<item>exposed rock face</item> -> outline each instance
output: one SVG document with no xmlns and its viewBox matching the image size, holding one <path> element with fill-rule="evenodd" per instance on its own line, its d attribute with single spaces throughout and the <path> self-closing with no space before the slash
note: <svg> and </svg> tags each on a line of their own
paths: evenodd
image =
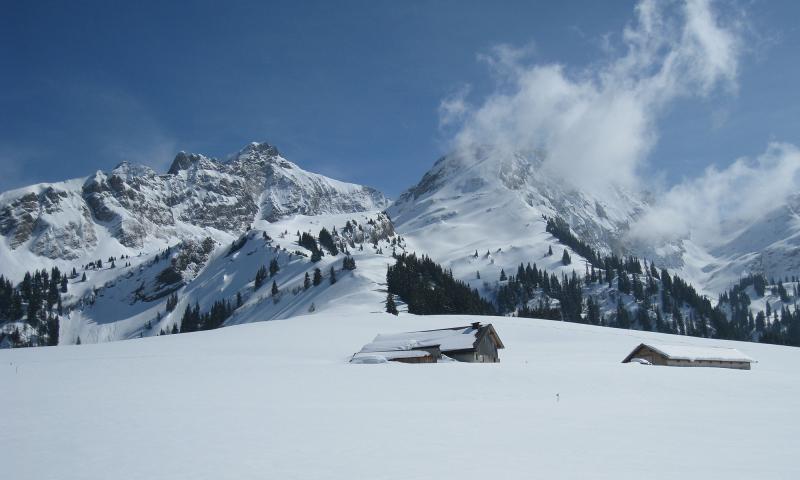
<svg viewBox="0 0 800 480">
<path fill-rule="evenodd" d="M 45 185 L 33 191 L 25 192 L 9 201 L 0 203 L 0 234 L 5 236 L 11 249 L 15 249 L 26 243 L 30 242 L 29 248 L 31 252 L 51 259 L 61 258 L 72 259 L 77 257 L 76 249 L 96 246 L 97 238 L 89 209 L 78 192 L 56 186 Z"/>
<path fill-rule="evenodd" d="M 370 188 L 338 181 L 305 171 L 282 157 L 274 146 L 253 142 L 225 162 L 195 154 L 179 152 L 165 176 L 147 167 L 123 163 L 109 172 L 99 171 L 84 180 L 75 180 L 53 184 L 40 184 L 0 195 L 0 232 L 11 250 L 25 247 L 35 254 L 54 259 L 74 259 L 97 246 L 99 230 L 104 230 L 122 245 L 132 249 L 146 249 L 149 242 L 172 243 L 184 240 L 203 240 L 211 230 L 237 235 L 245 231 L 257 218 L 272 221 L 295 214 L 347 213 L 378 209 L 388 206 L 388 200 L 379 192 Z"/>
</svg>

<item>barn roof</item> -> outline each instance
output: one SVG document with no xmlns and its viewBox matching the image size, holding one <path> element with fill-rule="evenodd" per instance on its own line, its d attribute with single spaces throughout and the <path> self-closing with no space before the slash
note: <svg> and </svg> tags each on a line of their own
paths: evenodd
<svg viewBox="0 0 800 480">
<path fill-rule="evenodd" d="M 481 325 L 478 322 L 468 326 L 456 327 L 424 331 L 408 332 L 389 334 L 378 334 L 371 343 L 364 346 L 359 353 L 385 352 L 396 351 L 405 351 L 438 346 L 443 353 L 474 349 L 484 336 L 490 335 L 499 349 L 504 347 L 492 325 Z"/>
<path fill-rule="evenodd" d="M 646 343 L 642 343 L 633 350 L 623 361 L 623 363 L 629 362 L 642 347 L 647 347 L 661 354 L 669 359 L 676 360 L 701 361 L 719 361 L 740 362 L 757 363 L 754 359 L 733 348 L 713 347 L 705 347 L 686 345 L 677 345 Z"/>
</svg>

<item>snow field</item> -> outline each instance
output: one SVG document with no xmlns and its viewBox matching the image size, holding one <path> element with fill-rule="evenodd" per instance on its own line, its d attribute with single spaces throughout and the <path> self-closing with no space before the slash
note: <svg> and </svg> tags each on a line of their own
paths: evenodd
<svg viewBox="0 0 800 480">
<path fill-rule="evenodd" d="M 793 418 L 800 407 L 800 349 L 708 340 L 538 320 L 496 317 L 387 315 L 362 313 L 341 306 L 284 321 L 260 322 L 211 331 L 103 344 L 0 351 L 0 382 L 5 386 L 0 405 L 7 414 L 0 417 L 0 461 L 10 478 L 110 479 L 166 478 L 170 479 L 267 478 L 295 479 L 632 478 L 797 478 L 800 468 L 793 459 L 800 446 Z M 377 334 L 465 325 L 475 321 L 492 322 L 506 346 L 499 364 L 351 365 L 346 360 Z M 642 341 L 690 345 L 735 347 L 759 361 L 751 371 L 659 367 L 619 363 Z"/>
</svg>

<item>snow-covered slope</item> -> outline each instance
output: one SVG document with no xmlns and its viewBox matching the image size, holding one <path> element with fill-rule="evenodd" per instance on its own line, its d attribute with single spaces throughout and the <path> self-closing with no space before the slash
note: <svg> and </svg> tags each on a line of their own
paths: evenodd
<svg viewBox="0 0 800 480">
<path fill-rule="evenodd" d="M 794 459 L 800 443 L 793 420 L 800 406 L 800 351 L 796 348 L 716 341 L 518 318 L 389 316 L 333 309 L 284 321 L 263 322 L 212 331 L 103 344 L 0 351 L 0 383 L 9 394 L 0 395 L 0 460 L 5 478 L 114 479 L 169 478 L 175 479 L 262 478 L 369 479 L 484 479 L 488 478 L 699 479 L 798 478 L 800 467 Z M 378 334 L 465 325 L 475 321 L 492 322 L 505 345 L 500 364 L 348 365 L 349 356 Z M 734 347 L 759 361 L 748 371 L 702 368 L 671 368 L 619 363 L 632 349 L 642 342 Z"/>
<path fill-rule="evenodd" d="M 86 178 L 51 184 L 40 184 L 0 194 L 0 263 L 5 276 L 19 281 L 25 271 L 57 265 L 63 270 L 112 256 L 149 254 L 188 239 L 199 241 L 209 236 L 219 242 L 229 242 L 258 220 L 276 221 L 287 216 L 350 213 L 381 209 L 388 205 L 387 199 L 375 189 L 338 181 L 306 171 L 282 157 L 274 146 L 254 142 L 223 162 L 199 155 L 179 152 L 167 174 L 161 175 L 149 168 L 123 163 L 108 173 L 100 171 Z"/>
<path fill-rule="evenodd" d="M 215 302 L 227 302 L 235 308 L 226 325 L 285 318 L 346 304 L 361 312 L 382 311 L 385 298 L 385 280 L 387 265 L 393 263 L 390 241 L 395 238 L 391 223 L 379 211 L 366 213 L 311 216 L 298 215 L 272 222 L 257 221 L 254 228 L 232 243 L 219 244 L 209 237 L 202 242 L 186 241 L 171 248 L 169 253 L 132 259 L 131 266 L 88 270 L 86 282 L 78 278 L 70 280 L 64 302 L 68 307 L 60 322 L 60 344 L 92 343 L 158 335 L 172 330 L 173 326 L 180 328 L 186 307 L 199 307 L 201 312 L 208 312 Z M 342 243 L 356 263 L 356 270 L 343 269 L 345 254 L 325 255 L 317 263 L 309 260 L 311 252 L 297 244 L 296 232 L 310 232 L 316 236 L 323 227 L 335 232 L 335 239 Z M 257 271 L 275 260 L 280 270 L 258 289 L 254 283 Z M 323 276 L 321 285 L 304 288 L 305 274 L 312 276 L 317 267 Z M 171 312 L 166 306 L 169 295 L 174 293 L 179 301 Z M 271 287 L 273 280 L 279 288 L 279 295 L 272 295 Z M 337 282 L 330 283 L 330 271 L 333 267 Z M 345 231 L 348 221 L 352 226 L 352 232 Z"/>
<path fill-rule="evenodd" d="M 762 218 L 742 228 L 729 240 L 708 248 L 709 254 L 714 258 L 704 269 L 707 278 L 701 280 L 709 290 L 718 292 L 727 288 L 742 276 L 752 273 L 762 273 L 766 276 L 780 278 L 795 276 L 800 272 L 800 193 L 789 198 L 786 203 L 764 213 Z"/>
<path fill-rule="evenodd" d="M 511 272 L 521 263 L 534 262 L 552 272 L 562 270 L 567 274 L 573 269 L 584 270 L 583 259 L 573 252 L 573 266 L 561 269 L 560 262 L 563 248 L 554 237 L 546 232 L 544 216 L 564 218 L 581 239 L 605 253 L 622 250 L 621 240 L 629 225 L 646 206 L 644 202 L 623 189 L 612 189 L 602 196 L 579 191 L 544 169 L 539 154 L 510 153 L 489 147 L 477 147 L 457 151 L 440 159 L 418 184 L 403 193 L 388 210 L 398 232 L 407 239 L 410 250 L 426 253 L 453 270 L 455 275 L 478 286 L 477 271 L 484 279 L 497 280 L 501 269 Z M 549 247 L 553 248 L 554 256 L 546 257 Z"/>
<path fill-rule="evenodd" d="M 479 270 L 483 279 L 496 280 L 501 269 L 515 269 L 519 263 L 535 262 L 546 269 L 568 273 L 574 268 L 582 270 L 584 260 L 573 253 L 573 266 L 560 269 L 560 255 L 563 248 L 554 237 L 545 232 L 544 216 L 564 218 L 578 238 L 601 252 L 635 256 L 653 261 L 660 267 L 666 267 L 693 283 L 700 291 L 714 297 L 737 282 L 744 274 L 757 273 L 779 277 L 797 275 L 800 269 L 800 193 L 765 214 L 762 220 L 742 226 L 727 238 L 718 238 L 713 245 L 699 243 L 690 236 L 660 241 L 642 240 L 629 234 L 632 225 L 653 207 L 647 192 L 638 193 L 615 187 L 600 189 L 596 192 L 578 189 L 545 169 L 540 153 L 510 153 L 506 150 L 484 146 L 458 150 L 440 159 L 418 184 L 404 192 L 388 210 L 399 233 L 407 239 L 410 250 L 427 253 L 453 270 L 455 275 L 480 289 L 482 282 L 476 278 Z M 554 251 L 554 257 L 544 256 L 550 246 Z"/>
</svg>

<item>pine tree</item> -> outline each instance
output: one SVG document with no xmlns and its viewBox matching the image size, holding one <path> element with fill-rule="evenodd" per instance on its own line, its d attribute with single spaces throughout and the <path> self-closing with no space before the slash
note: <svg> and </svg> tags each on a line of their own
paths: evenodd
<svg viewBox="0 0 800 480">
<path fill-rule="evenodd" d="M 280 269 L 279 265 L 278 264 L 277 259 L 273 258 L 270 262 L 269 267 L 269 271 L 270 277 L 274 277 Z"/>
<path fill-rule="evenodd" d="M 337 280 L 336 277 L 335 271 L 333 266 L 330 267 L 329 277 L 330 283 L 331 285 L 336 283 Z"/>
<path fill-rule="evenodd" d="M 548 249 L 547 256 L 552 256 L 553 254 L 552 246 L 548 246 Z"/>
<path fill-rule="evenodd" d="M 259 269 L 256 274 L 255 281 L 255 290 L 258 290 L 263 284 L 267 277 L 267 272 L 266 268 L 262 265 Z"/>
<path fill-rule="evenodd" d="M 566 248 L 563 251 L 562 260 L 562 264 L 566 266 L 571 264 L 571 258 Z"/>
<path fill-rule="evenodd" d="M 76 345 L 81 345 L 81 340 L 79 335 L 76 340 Z"/>
<path fill-rule="evenodd" d="M 339 253 L 332 236 L 331 235 L 326 228 L 323 227 L 320 232 L 318 237 L 320 245 L 322 245 L 332 256 L 336 256 Z"/>
<path fill-rule="evenodd" d="M 272 296 L 276 296 L 279 292 L 279 290 L 276 281 L 273 281 L 272 287 L 271 290 L 271 294 Z"/>
<path fill-rule="evenodd" d="M 240 292 L 237 292 L 236 299 L 236 308 L 238 308 L 242 306 L 243 302 L 242 297 Z"/>
<path fill-rule="evenodd" d="M 310 277 L 307 271 L 305 274 L 304 281 L 304 283 L 303 288 L 306 290 L 310 287 L 311 283 Z"/>
<path fill-rule="evenodd" d="M 321 270 L 319 268 L 315 268 L 313 272 L 313 285 L 316 286 L 320 285 L 322 278 Z"/>
<path fill-rule="evenodd" d="M 85 271 L 82 275 L 81 282 L 86 282 L 87 280 L 87 279 Z"/>
<path fill-rule="evenodd" d="M 500 276 L 500 281 L 503 281 L 507 280 L 507 276 L 503 269 L 501 269 Z"/>
<path fill-rule="evenodd" d="M 395 302 L 394 297 L 392 293 L 388 293 L 387 295 L 386 304 L 386 312 L 394 315 L 398 315 L 398 311 Z"/>
<path fill-rule="evenodd" d="M 629 314 L 627 310 L 623 304 L 621 299 L 619 299 L 617 307 L 616 324 L 617 327 L 626 329 L 630 328 L 631 323 Z"/>
</svg>

